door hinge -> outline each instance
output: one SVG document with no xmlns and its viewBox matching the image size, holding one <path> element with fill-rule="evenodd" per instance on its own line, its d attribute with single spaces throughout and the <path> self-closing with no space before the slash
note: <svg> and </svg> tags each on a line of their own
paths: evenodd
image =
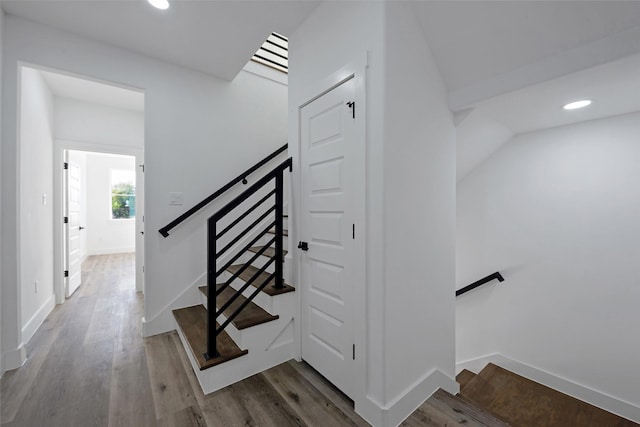
<svg viewBox="0 0 640 427">
<path fill-rule="evenodd" d="M 64 272 L 64 277 L 69 277 L 69 272 L 70 271 L 66 270 Z"/>
<path fill-rule="evenodd" d="M 353 344 L 352 349 L 353 360 L 355 360 L 355 344 Z"/>
<path fill-rule="evenodd" d="M 66 215 L 63 219 L 63 223 L 66 224 L 68 223 L 68 218 Z"/>
<path fill-rule="evenodd" d="M 352 224 L 352 239 L 355 239 L 355 224 Z"/>
<path fill-rule="evenodd" d="M 63 165 L 63 169 L 66 170 L 67 170 L 69 165 L 68 166 L 68 162 L 64 162 Z"/>
<path fill-rule="evenodd" d="M 302 250 L 304 251 L 308 251 L 309 247 L 308 246 L 308 242 L 300 241 L 297 247 Z"/>
<path fill-rule="evenodd" d="M 141 168 L 142 168 L 142 171 L 144 174 L 145 170 L 145 165 L 143 164 L 139 164 L 141 165 L 137 165 Z"/>
<path fill-rule="evenodd" d="M 351 101 L 353 102 L 347 102 L 346 105 L 350 108 L 352 109 L 352 118 L 354 119 L 356 118 L 355 107 L 355 101 Z"/>
</svg>

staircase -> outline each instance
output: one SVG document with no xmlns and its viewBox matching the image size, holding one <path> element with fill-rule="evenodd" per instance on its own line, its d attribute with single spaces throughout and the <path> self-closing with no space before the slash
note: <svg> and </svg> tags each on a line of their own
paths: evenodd
<svg viewBox="0 0 640 427">
<path fill-rule="evenodd" d="M 291 359 L 294 354 L 294 320 L 297 304 L 294 287 L 286 283 L 288 236 L 288 217 L 284 212 L 284 172 L 292 167 L 290 158 L 261 176 L 249 186 L 241 188 L 242 192 L 216 211 L 208 220 L 207 267 L 207 282 L 198 287 L 201 304 L 173 310 L 176 328 L 204 393 L 212 392 Z M 167 238 L 169 230 L 237 184 L 249 184 L 247 177 L 286 150 L 286 145 L 236 178 L 159 232 Z"/>
<path fill-rule="evenodd" d="M 453 396 L 440 389 L 418 409 L 403 425 L 407 426 L 420 425 L 448 425 L 463 424 L 467 426 L 498 426 L 547 427 L 640 427 L 638 424 L 523 377 L 496 365 L 490 363 L 478 374 L 463 369 L 456 378 L 460 386 L 460 394 Z"/>
</svg>

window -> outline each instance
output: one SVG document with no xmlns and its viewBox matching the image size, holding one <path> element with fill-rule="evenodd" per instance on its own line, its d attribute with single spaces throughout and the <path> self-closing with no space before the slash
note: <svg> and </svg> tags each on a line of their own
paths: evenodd
<svg viewBox="0 0 640 427">
<path fill-rule="evenodd" d="M 135 171 L 127 170 L 111 170 L 111 219 L 126 219 L 135 218 L 136 203 L 135 196 Z"/>
<path fill-rule="evenodd" d="M 288 73 L 288 38 L 276 33 L 272 33 L 250 60 L 275 69 L 284 73 Z"/>
</svg>

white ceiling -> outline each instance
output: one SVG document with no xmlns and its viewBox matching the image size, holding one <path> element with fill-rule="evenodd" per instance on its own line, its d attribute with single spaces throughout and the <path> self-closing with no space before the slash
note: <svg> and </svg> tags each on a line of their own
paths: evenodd
<svg viewBox="0 0 640 427">
<path fill-rule="evenodd" d="M 640 1 L 417 1 L 413 5 L 450 94 L 450 104 L 454 110 L 468 107 L 470 103 L 596 65 L 631 54 L 640 52 Z"/>
<path fill-rule="evenodd" d="M 492 98 L 475 106 L 458 125 L 458 181 L 466 175 L 516 134 L 534 131 L 591 120 L 640 111 L 640 53 L 615 61 Z M 583 109 L 567 111 L 562 108 L 566 103 L 582 99 L 590 99 L 594 103 Z"/>
<path fill-rule="evenodd" d="M 40 70 L 40 72 L 54 96 L 73 99 L 91 103 L 140 112 L 144 111 L 144 95 L 141 91 L 136 91 L 123 88 L 82 78 L 61 74 L 49 71 L 44 71 Z"/>
<path fill-rule="evenodd" d="M 484 1 L 417 0 L 411 2 L 449 91 L 449 103 L 452 110 L 466 113 L 458 115 L 458 178 L 464 176 L 517 133 L 639 110 L 640 63 L 636 54 L 640 54 L 640 1 Z M 271 31 L 290 35 L 321 1 L 251 0 L 170 0 L 172 5 L 168 11 L 159 11 L 150 7 L 145 0 L 2 0 L 2 7 L 6 12 L 230 80 L 239 72 Z M 586 110 L 568 113 L 559 109 L 565 102 L 582 97 L 594 98 L 594 104 Z"/>
<path fill-rule="evenodd" d="M 227 80 L 233 79 L 272 32 L 278 32 L 285 35 L 292 33 L 317 5 L 319 1 L 220 0 L 208 1 L 170 0 L 171 7 L 164 11 L 153 8 L 144 0 L 2 0 L 2 7 L 6 12 L 143 54 L 190 68 Z"/>
</svg>

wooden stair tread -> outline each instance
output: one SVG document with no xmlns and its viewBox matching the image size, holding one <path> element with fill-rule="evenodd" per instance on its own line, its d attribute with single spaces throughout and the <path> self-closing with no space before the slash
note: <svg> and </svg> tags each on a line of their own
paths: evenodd
<svg viewBox="0 0 640 427">
<path fill-rule="evenodd" d="M 456 381 L 460 386 L 460 390 L 463 390 L 470 381 L 474 378 L 475 378 L 476 374 L 466 369 L 463 369 L 456 377 Z"/>
<path fill-rule="evenodd" d="M 275 234 L 275 229 L 270 229 L 268 232 L 268 233 L 273 234 Z M 283 230 L 283 234 L 284 236 L 288 236 L 288 230 Z"/>
<path fill-rule="evenodd" d="M 271 279 L 262 291 L 268 295 L 273 296 L 295 291 L 295 288 L 285 283 L 283 288 L 277 289 L 273 287 L 274 279 Z M 246 282 L 255 274 L 260 270 L 253 266 L 249 265 L 239 276 L 240 279 Z M 256 288 L 267 279 L 270 274 L 263 271 L 252 284 Z M 232 274 L 235 274 L 243 265 L 232 265 L 226 270 Z"/>
<path fill-rule="evenodd" d="M 239 331 L 246 328 L 278 319 L 279 316 L 270 314 L 251 301 L 231 322 Z M 233 297 L 235 290 L 229 286 L 216 298 L 216 305 L 218 309 Z M 237 299 L 223 312 L 227 318 L 242 304 L 248 299 L 240 294 Z M 208 286 L 200 286 L 200 290 L 206 297 L 208 294 Z M 222 285 L 217 285 L 218 289 Z"/>
<path fill-rule="evenodd" d="M 274 257 L 276 253 L 275 248 L 271 247 L 268 247 L 262 254 L 263 256 L 270 257 Z M 257 253 L 264 247 L 261 246 L 250 247 L 249 250 L 250 252 Z M 283 251 L 283 258 L 289 252 L 285 250 L 284 250 Z"/>
<path fill-rule="evenodd" d="M 441 389 L 439 389 L 424 403 L 404 422 L 401 425 L 406 427 L 431 425 L 435 426 L 464 425 L 469 427 L 492 426 L 500 427 L 507 425 L 488 412 L 478 408 L 461 398 L 453 395 Z"/>
<path fill-rule="evenodd" d="M 217 338 L 217 349 L 221 356 L 207 360 L 203 357 L 206 351 L 207 335 L 207 311 L 202 304 L 172 311 L 179 327 L 190 346 L 192 353 L 195 357 L 201 370 L 206 369 L 247 354 L 249 350 L 241 350 L 230 337 L 224 330 Z"/>
<path fill-rule="evenodd" d="M 638 427 L 639 425 L 633 422 L 516 374 L 493 364 L 488 364 L 475 378 L 470 381 L 460 393 L 463 398 L 485 409 L 504 421 L 514 426 L 534 426 L 563 427 L 567 426 L 578 427 L 585 426 Z"/>
</svg>

